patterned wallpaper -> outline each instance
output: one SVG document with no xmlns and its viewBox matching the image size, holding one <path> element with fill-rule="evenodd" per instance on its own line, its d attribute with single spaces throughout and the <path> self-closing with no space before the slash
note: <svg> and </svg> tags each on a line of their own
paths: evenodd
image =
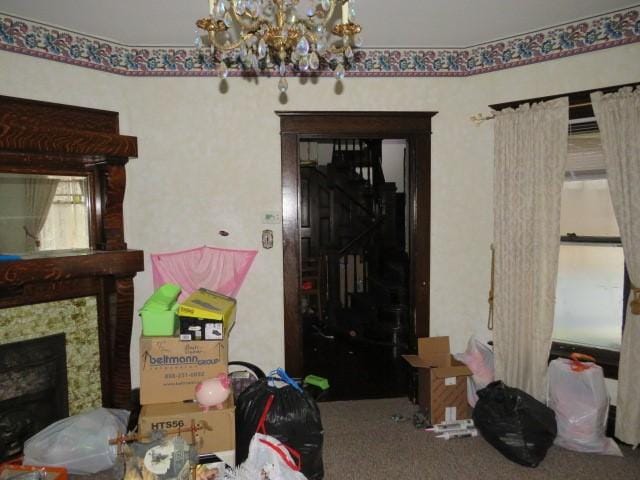
<svg viewBox="0 0 640 480">
<path fill-rule="evenodd" d="M 640 40 L 640 9 L 631 8 L 489 43 L 464 48 L 442 49 L 419 48 L 415 49 L 359 49 L 348 69 L 348 76 L 375 77 L 411 77 L 468 76 L 555 59 L 636 42 Z M 0 14 L 0 49 L 34 56 L 123 75 L 142 76 L 215 76 L 214 59 L 209 52 L 191 47 L 170 47 L 144 48 L 124 45 L 23 19 Z M 334 61 L 322 63 L 319 76 L 331 76 Z M 242 76 L 236 60 L 230 66 L 230 76 Z M 275 73 L 275 68 L 270 68 L 260 75 L 270 76 Z"/>
<path fill-rule="evenodd" d="M 0 309 L 0 344 L 26 340 L 56 333 L 64 333 L 67 345 L 67 368 L 69 395 L 69 414 L 73 415 L 89 409 L 101 406 L 100 366 L 97 319 L 97 305 L 95 296 L 5 309 Z"/>
</svg>

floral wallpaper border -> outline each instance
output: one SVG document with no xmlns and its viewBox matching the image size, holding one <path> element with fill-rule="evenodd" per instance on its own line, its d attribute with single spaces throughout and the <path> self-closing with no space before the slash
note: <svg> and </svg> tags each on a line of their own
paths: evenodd
<svg viewBox="0 0 640 480">
<path fill-rule="evenodd" d="M 441 49 L 359 49 L 348 69 L 348 76 L 367 77 L 403 77 L 468 76 L 595 51 L 640 41 L 640 9 L 631 8 L 498 41 L 465 48 Z M 216 76 L 211 54 L 192 47 L 156 47 L 144 48 L 127 46 L 0 13 L 0 50 L 10 51 L 128 76 Z M 332 76 L 331 65 L 325 62 L 317 75 Z M 229 76 L 243 76 L 235 61 L 230 67 Z M 267 72 L 260 75 L 269 76 L 276 72 Z"/>
<path fill-rule="evenodd" d="M 66 341 L 69 414 L 73 415 L 102 405 L 100 374 L 100 361 L 97 316 L 97 297 L 82 297 L 82 298 L 0 309 L 0 344 L 15 342 L 64 332 Z"/>
</svg>

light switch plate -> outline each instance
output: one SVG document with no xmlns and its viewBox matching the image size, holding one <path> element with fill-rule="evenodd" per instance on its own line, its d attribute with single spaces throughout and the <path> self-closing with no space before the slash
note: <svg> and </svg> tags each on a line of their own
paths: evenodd
<svg viewBox="0 0 640 480">
<path fill-rule="evenodd" d="M 270 212 L 264 212 L 262 216 L 262 223 L 267 224 L 277 224 L 281 223 L 282 219 L 280 212 L 272 211 L 268 211 Z"/>
<path fill-rule="evenodd" d="M 271 249 L 273 246 L 273 231 L 271 230 L 263 230 L 262 233 L 262 244 L 263 248 L 267 249 Z"/>
</svg>

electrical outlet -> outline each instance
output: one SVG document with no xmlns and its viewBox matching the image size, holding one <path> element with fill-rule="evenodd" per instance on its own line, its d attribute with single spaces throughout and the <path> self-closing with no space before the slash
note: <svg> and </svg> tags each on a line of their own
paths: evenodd
<svg viewBox="0 0 640 480">
<path fill-rule="evenodd" d="M 267 212 L 263 213 L 262 219 L 262 223 L 267 224 L 277 224 L 281 223 L 282 219 L 281 213 L 273 211 L 269 211 L 271 212 Z"/>
</svg>

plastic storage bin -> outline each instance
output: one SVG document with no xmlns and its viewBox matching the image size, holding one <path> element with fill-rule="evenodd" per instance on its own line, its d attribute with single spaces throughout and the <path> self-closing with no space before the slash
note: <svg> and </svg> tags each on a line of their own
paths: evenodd
<svg viewBox="0 0 640 480">
<path fill-rule="evenodd" d="M 145 303 L 139 312 L 142 320 L 142 332 L 144 336 L 173 336 L 177 328 L 177 311 L 179 306 L 177 299 L 181 292 L 181 288 L 173 284 L 165 284 L 155 291 Z"/>
<path fill-rule="evenodd" d="M 173 336 L 177 328 L 177 314 L 178 304 L 176 303 L 171 310 L 161 311 L 140 310 L 140 314 L 142 321 L 142 332 L 144 336 Z"/>
</svg>

